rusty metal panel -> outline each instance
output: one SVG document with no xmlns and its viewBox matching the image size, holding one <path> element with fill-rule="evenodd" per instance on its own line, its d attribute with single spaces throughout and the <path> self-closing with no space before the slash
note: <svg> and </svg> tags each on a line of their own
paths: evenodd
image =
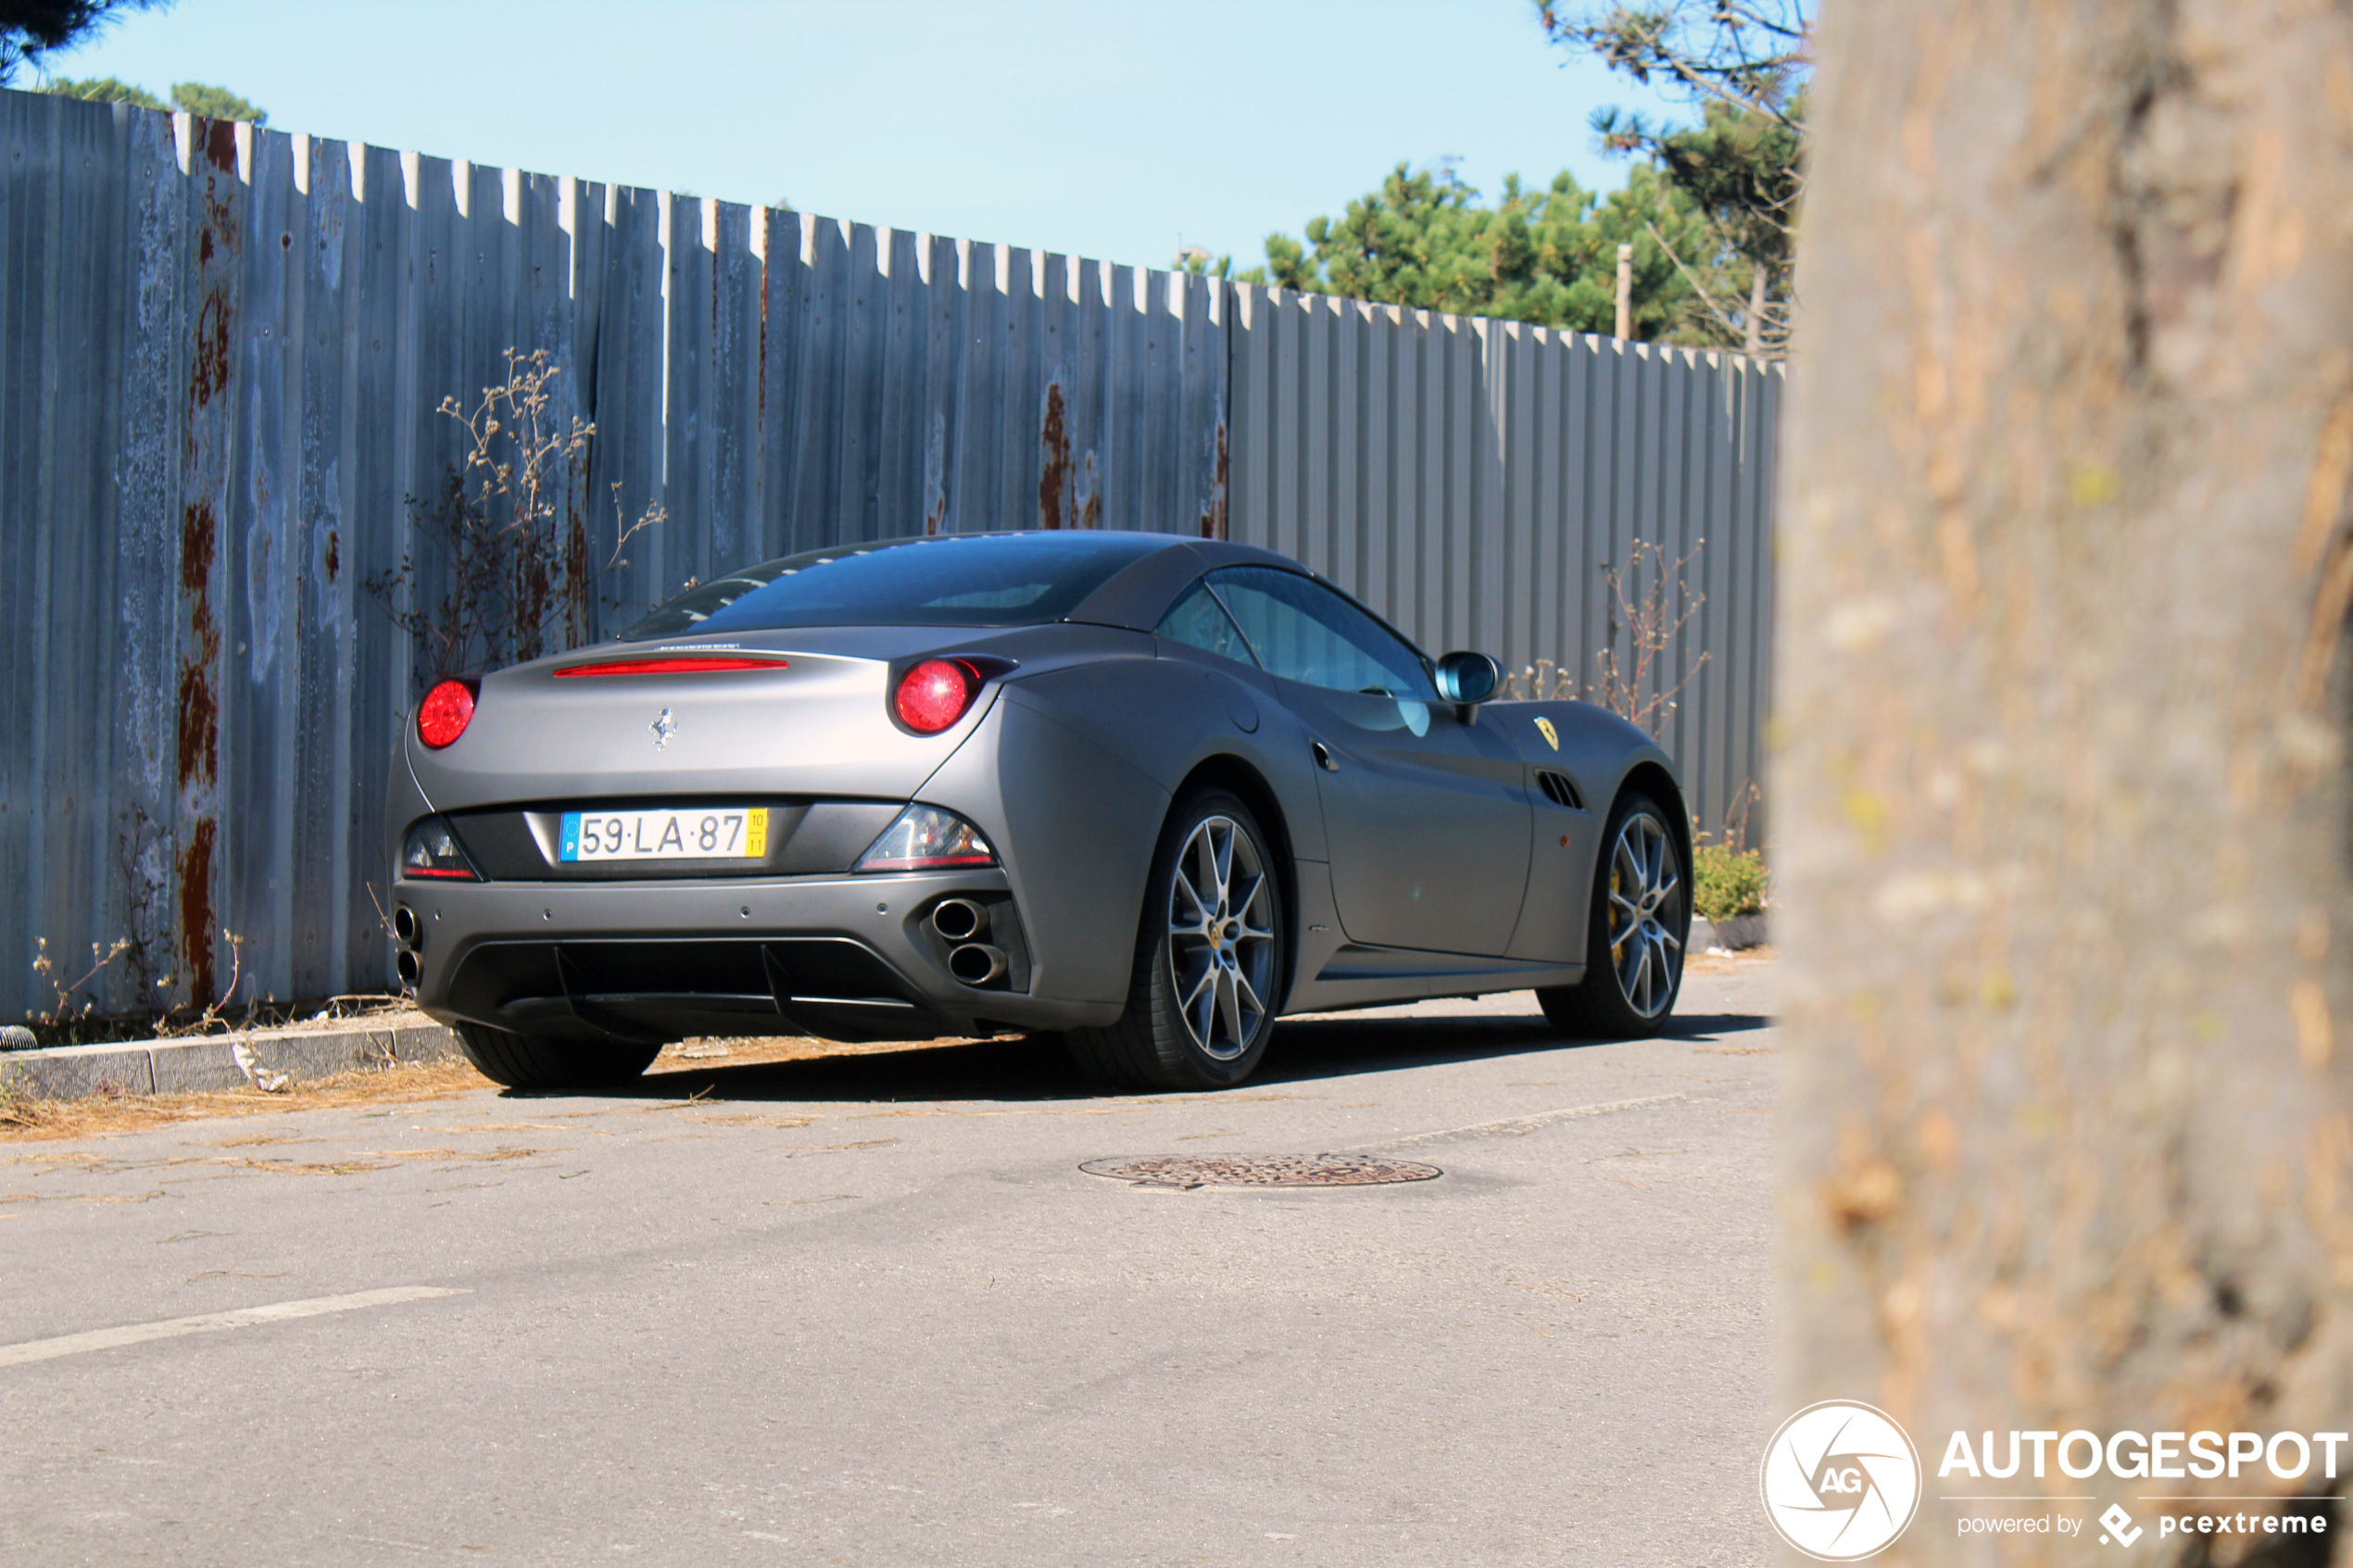
<svg viewBox="0 0 2353 1568">
<path fill-rule="evenodd" d="M 388 869 L 382 864 L 380 813 L 365 805 L 384 798 L 400 725 L 409 707 L 411 677 L 409 644 L 381 611 L 366 585 L 396 569 L 406 540 L 404 502 L 411 492 L 417 428 L 412 283 L 409 262 L 415 232 L 408 172 L 397 152 L 350 147 L 351 185 L 343 218 L 346 244 L 342 263 L 346 390 L 341 446 L 328 489 L 340 495 L 323 566 L 334 613 L 345 617 L 348 686 L 336 696 L 349 738 L 346 797 L 340 804 L 347 872 L 334 894 L 333 914 L 341 922 L 342 988 L 371 991 L 391 984 L 390 956 L 381 922 L 387 913 Z"/>
</svg>

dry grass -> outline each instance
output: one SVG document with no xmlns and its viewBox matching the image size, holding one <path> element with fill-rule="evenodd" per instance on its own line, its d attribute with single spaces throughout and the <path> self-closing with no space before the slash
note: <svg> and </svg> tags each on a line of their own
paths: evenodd
<svg viewBox="0 0 2353 1568">
<path fill-rule="evenodd" d="M 0 1094 L 0 1143 L 104 1137 L 176 1123 L 381 1103 L 446 1099 L 472 1092 L 497 1088 L 460 1057 L 435 1061 L 354 1071 L 267 1094 L 252 1087 L 161 1096 L 96 1096 L 69 1099 L 46 1099 Z"/>
<path fill-rule="evenodd" d="M 92 1096 L 69 1100 L 22 1097 L 0 1083 L 0 1143 L 98 1138 L 196 1120 L 440 1099 L 499 1088 L 459 1056 L 441 1060 L 357 1070 L 267 1094 L 252 1087 L 159 1096 Z M 664 1047 L 648 1075 L 703 1073 L 715 1066 L 733 1066 L 963 1045 L 963 1039 L 848 1045 L 788 1036 L 688 1040 Z M 264 1134 L 237 1143 L 274 1142 Z"/>
</svg>

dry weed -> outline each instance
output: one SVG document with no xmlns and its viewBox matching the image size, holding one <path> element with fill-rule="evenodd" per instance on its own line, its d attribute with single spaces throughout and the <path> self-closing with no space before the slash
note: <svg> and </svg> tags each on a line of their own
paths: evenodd
<svg viewBox="0 0 2353 1568">
<path fill-rule="evenodd" d="M 48 1141 L 104 1137 L 193 1120 L 450 1098 L 498 1087 L 459 1057 L 441 1060 L 362 1069 L 264 1094 L 254 1087 L 161 1096 L 93 1096 L 70 1100 L 31 1098 L 0 1077 L 0 1142 Z M 651 1077 L 705 1073 L 716 1065 L 736 1066 L 968 1044 L 963 1039 L 847 1045 L 790 1036 L 684 1041 L 665 1048 L 648 1072 Z M 706 1086 L 689 1098 L 660 1105 L 628 1108 L 636 1111 L 673 1110 L 707 1103 L 711 1087 Z M 228 1141 L 244 1146 L 282 1141 L 265 1135 Z M 807 1119 L 775 1118 L 777 1126 L 799 1125 Z M 522 1123 L 470 1130 L 523 1130 Z"/>
<path fill-rule="evenodd" d="M 158 1096 L 95 1096 L 71 1099 L 36 1099 L 0 1086 L 0 1142 L 48 1141 L 103 1137 L 202 1119 L 338 1108 L 364 1104 L 437 1100 L 497 1087 L 459 1057 L 434 1061 L 353 1071 L 266 1094 L 253 1087 Z"/>
</svg>

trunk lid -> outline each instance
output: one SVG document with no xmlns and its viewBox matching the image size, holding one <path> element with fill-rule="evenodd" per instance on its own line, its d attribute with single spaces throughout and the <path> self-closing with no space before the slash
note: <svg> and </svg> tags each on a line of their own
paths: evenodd
<svg viewBox="0 0 2353 1568">
<path fill-rule="evenodd" d="M 406 748 L 420 786 L 436 811 L 515 802 L 742 795 L 908 799 L 981 721 L 997 694 L 990 682 L 959 721 L 936 735 L 913 734 L 894 723 L 887 709 L 893 663 L 917 655 L 977 647 L 990 633 L 959 640 L 953 628 L 812 628 L 658 644 L 605 644 L 493 672 L 482 679 L 474 717 L 456 743 L 431 750 L 405 725 Z M 584 665 L 698 654 L 774 658 L 774 665 L 757 669 L 564 676 L 559 671 Z"/>
</svg>

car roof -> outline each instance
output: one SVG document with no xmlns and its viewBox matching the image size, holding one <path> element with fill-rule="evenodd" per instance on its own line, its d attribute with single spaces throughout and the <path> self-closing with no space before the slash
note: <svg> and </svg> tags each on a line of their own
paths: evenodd
<svg viewBox="0 0 2353 1568">
<path fill-rule="evenodd" d="M 1141 535 L 1164 542 L 1163 547 L 1145 554 L 1101 585 L 1064 617 L 1065 621 L 1122 627 L 1149 632 L 1157 627 L 1178 596 L 1204 571 L 1233 565 L 1258 565 L 1315 577 L 1298 561 L 1274 551 L 1236 542 L 1164 534 Z"/>
<path fill-rule="evenodd" d="M 1127 563 L 1063 617 L 1064 621 L 1150 631 L 1156 627 L 1178 595 L 1204 571 L 1230 565 L 1258 565 L 1316 576 L 1298 561 L 1274 551 L 1244 544 L 1180 534 L 1123 530 L 1005 530 L 935 535 L 910 535 L 877 540 L 845 542 L 787 558 L 782 564 L 799 567 L 841 557 L 908 546 L 969 538 L 1053 537 L 1061 548 L 1091 547 L 1107 556 L 1131 558 Z"/>
<path fill-rule="evenodd" d="M 1158 626 L 1177 597 L 1204 572 L 1228 566 L 1253 565 L 1290 571 L 1322 582 L 1319 574 L 1277 551 L 1241 543 L 1180 534 L 1123 530 L 1007 530 L 984 533 L 902 536 L 878 540 L 845 542 L 796 555 L 779 563 L 799 567 L 853 554 L 958 539 L 1052 536 L 1061 548 L 1092 548 L 1111 557 L 1128 556 L 1128 562 L 1064 615 L 1063 621 L 1151 632 Z"/>
</svg>

